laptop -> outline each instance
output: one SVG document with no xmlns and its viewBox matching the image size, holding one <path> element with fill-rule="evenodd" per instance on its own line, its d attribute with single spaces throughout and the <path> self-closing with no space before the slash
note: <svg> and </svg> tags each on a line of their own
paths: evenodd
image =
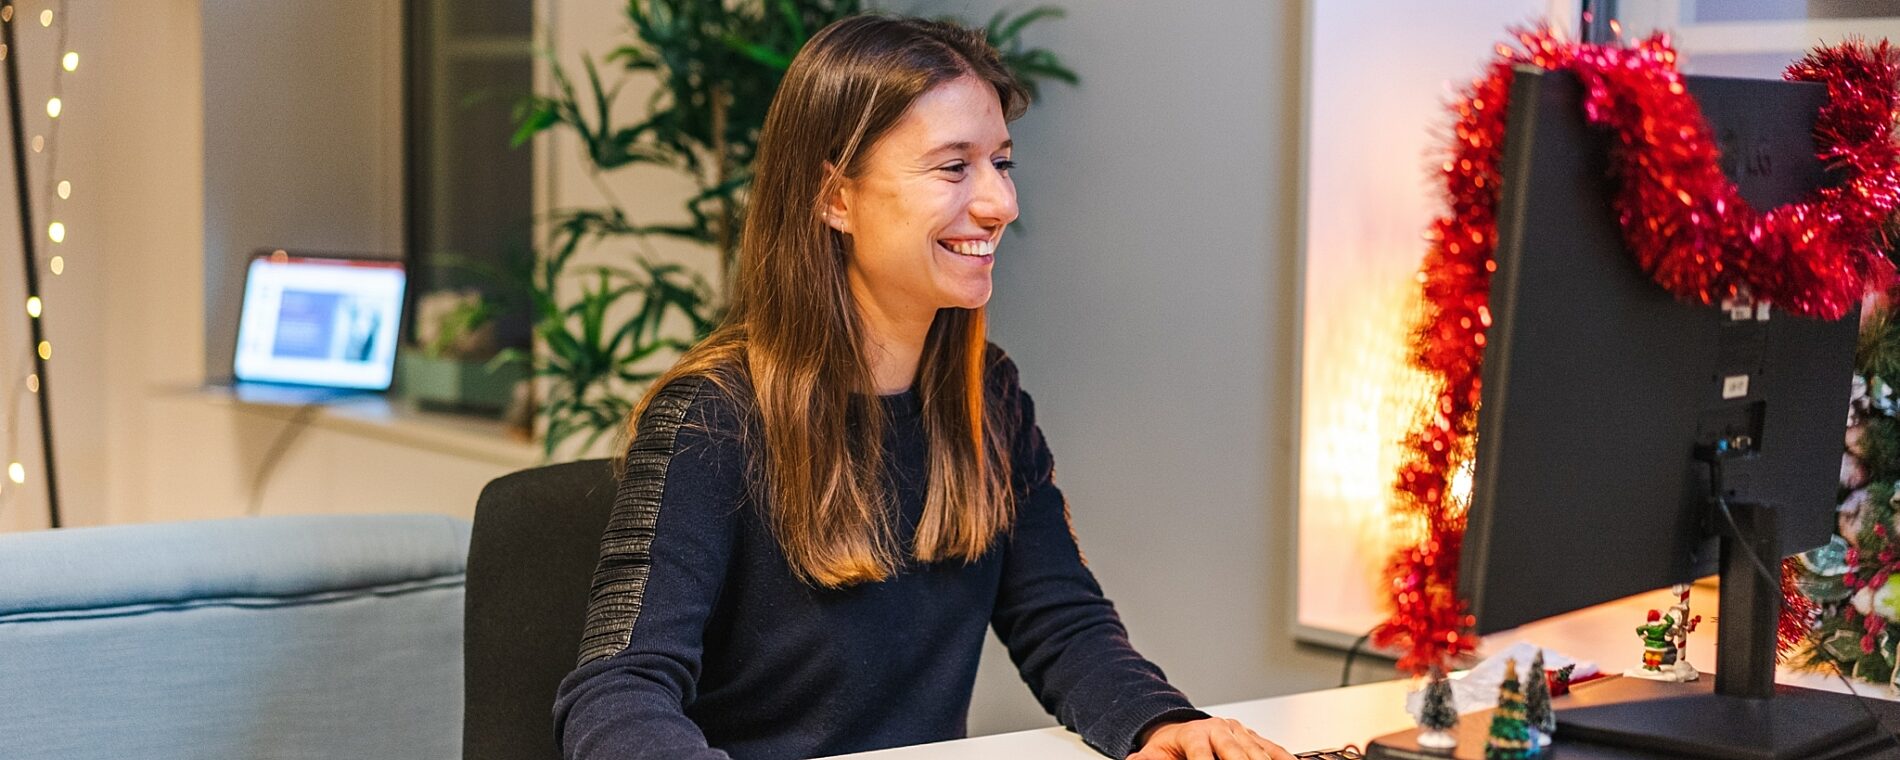
<svg viewBox="0 0 1900 760">
<path fill-rule="evenodd" d="M 248 264 L 242 297 L 231 381 L 211 384 L 230 388 L 238 400 L 248 403 L 297 405 L 327 403 L 386 391 L 392 383 L 404 303 L 406 272 L 401 261 L 348 256 L 314 255 L 275 250 L 257 253 Z"/>
</svg>

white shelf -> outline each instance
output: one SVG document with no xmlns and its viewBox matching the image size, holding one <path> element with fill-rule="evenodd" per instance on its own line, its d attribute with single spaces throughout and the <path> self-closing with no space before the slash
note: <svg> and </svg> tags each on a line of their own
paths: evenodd
<svg viewBox="0 0 1900 760">
<path fill-rule="evenodd" d="M 518 437 L 500 422 L 460 415 L 424 411 L 402 400 L 372 395 L 323 404 L 310 419 L 311 427 L 509 467 L 525 468 L 543 464 L 538 445 Z M 249 414 L 287 420 L 298 416 L 300 406 L 252 403 L 240 400 L 228 389 L 201 386 L 186 388 L 171 387 L 155 389 L 159 396 L 193 395 L 213 404 L 234 408 Z"/>
</svg>

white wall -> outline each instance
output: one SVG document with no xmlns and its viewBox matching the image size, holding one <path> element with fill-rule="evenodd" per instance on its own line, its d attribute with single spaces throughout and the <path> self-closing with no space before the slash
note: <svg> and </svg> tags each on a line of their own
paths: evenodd
<svg viewBox="0 0 1900 760">
<path fill-rule="evenodd" d="M 203 0 L 205 242 L 207 288 L 203 314 L 209 329 L 204 370 L 213 377 L 229 373 L 245 262 L 255 250 L 283 248 L 400 258 L 403 246 L 402 3 L 373 0 L 257 3 L 251 0 Z"/>
<path fill-rule="evenodd" d="M 1464 84 L 1480 74 L 1509 26 L 1544 16 L 1574 27 L 1581 8 L 1575 0 L 1463 0 L 1452 13 L 1442 4 L 1395 4 L 1369 0 L 1312 0 L 1305 137 L 1303 230 L 1303 307 L 1299 417 L 1299 620 L 1311 634 L 1347 643 L 1385 618 L 1380 573 L 1392 547 L 1387 503 L 1400 455 L 1397 446 L 1429 392 L 1423 378 L 1408 366 L 1409 337 L 1418 289 L 1414 276 L 1425 249 L 1423 234 L 1442 206 L 1434 164 L 1451 122 L 1446 106 Z"/>
</svg>

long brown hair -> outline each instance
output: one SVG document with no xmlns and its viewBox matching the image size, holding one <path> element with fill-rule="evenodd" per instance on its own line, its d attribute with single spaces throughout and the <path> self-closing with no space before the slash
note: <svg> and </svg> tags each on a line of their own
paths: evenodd
<svg viewBox="0 0 1900 760">
<path fill-rule="evenodd" d="M 795 56 L 768 111 L 756 156 L 731 307 L 723 324 L 658 380 L 632 413 L 628 436 L 658 390 L 680 377 L 705 377 L 741 406 L 759 439 L 749 447 L 759 479 L 751 487 L 793 571 L 807 581 L 829 588 L 890 578 L 905 553 L 893 534 L 890 486 L 883 471 L 881 438 L 886 424 L 865 353 L 864 328 L 846 280 L 847 240 L 821 220 L 821 206 L 842 176 L 859 177 L 866 154 L 925 91 L 968 75 L 994 85 L 1007 119 L 1022 115 L 1028 97 L 980 32 L 943 22 L 872 15 L 841 20 L 820 31 Z M 1014 519 L 1006 435 L 996 400 L 985 395 L 986 320 L 983 308 L 939 310 L 926 339 L 916 381 L 927 442 L 927 480 L 924 512 L 908 555 L 921 562 L 978 559 Z"/>
</svg>

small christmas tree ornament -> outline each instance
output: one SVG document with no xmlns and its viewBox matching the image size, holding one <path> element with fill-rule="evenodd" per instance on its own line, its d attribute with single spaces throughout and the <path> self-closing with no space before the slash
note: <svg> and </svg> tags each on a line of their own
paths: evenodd
<svg viewBox="0 0 1900 760">
<path fill-rule="evenodd" d="M 1526 719 L 1533 729 L 1537 747 L 1541 748 L 1549 745 L 1556 729 L 1556 721 L 1551 703 L 1552 696 L 1549 684 L 1549 676 L 1545 669 L 1543 652 L 1540 648 L 1533 659 L 1526 677 Z"/>
<path fill-rule="evenodd" d="M 1555 696 L 1562 696 L 1568 694 L 1570 690 L 1570 684 L 1576 665 L 1570 664 L 1550 673 L 1549 677 L 1551 694 Z"/>
<path fill-rule="evenodd" d="M 1416 741 L 1420 747 L 1430 749 L 1452 749 L 1458 744 L 1452 731 L 1458 723 L 1459 716 L 1453 703 L 1453 694 L 1449 680 L 1439 666 L 1433 666 L 1430 673 L 1430 679 L 1426 687 L 1418 722 L 1423 731 L 1419 734 Z"/>
<path fill-rule="evenodd" d="M 1499 691 L 1499 702 L 1493 716 L 1487 739 L 1484 756 L 1485 760 L 1527 760 L 1536 756 L 1538 752 L 1526 714 L 1525 696 L 1518 679 L 1514 660 L 1507 660 L 1505 675 Z"/>
</svg>

